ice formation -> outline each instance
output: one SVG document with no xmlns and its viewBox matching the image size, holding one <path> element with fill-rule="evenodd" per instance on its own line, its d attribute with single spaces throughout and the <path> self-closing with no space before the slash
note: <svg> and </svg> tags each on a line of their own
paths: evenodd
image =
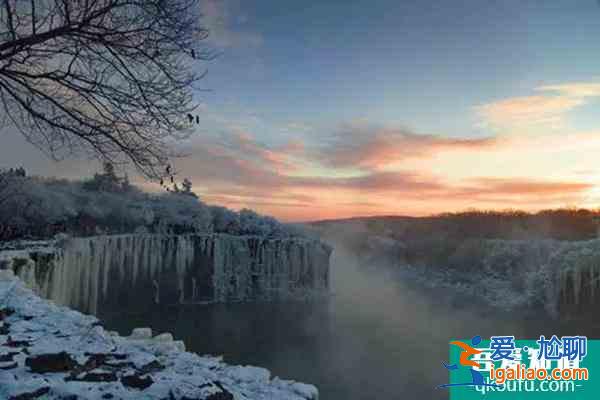
<svg viewBox="0 0 600 400">
<path fill-rule="evenodd" d="M 235 236 L 223 234 L 195 235 L 166 235 L 132 234 L 70 239 L 59 248 L 31 251 L 14 251 L 0 252 L 0 260 L 4 259 L 4 268 L 9 268 L 39 294 L 58 303 L 97 315 L 103 308 L 114 309 L 127 304 L 127 308 L 146 307 L 151 303 L 174 304 L 208 302 L 242 301 L 252 299 L 266 300 L 305 297 L 326 293 L 329 285 L 329 256 L 332 249 L 317 240 L 295 238 L 287 239 L 267 239 L 250 236 Z"/>
<path fill-rule="evenodd" d="M 19 280 L 14 278 L 11 270 L 0 270 L 0 399 L 19 399 L 42 398 L 50 400 L 67 399 L 142 399 L 153 400 L 166 399 L 181 400 L 185 399 L 222 400 L 246 399 L 313 400 L 318 399 L 318 390 L 313 385 L 273 378 L 267 369 L 249 366 L 229 366 L 216 357 L 202 356 L 185 352 L 182 342 L 174 341 L 171 334 L 154 335 L 150 328 L 136 328 L 128 338 L 104 330 L 95 318 L 54 304 L 37 296 Z"/>
<path fill-rule="evenodd" d="M 553 316 L 573 316 L 595 311 L 600 304 L 600 240 L 578 241 L 530 240 L 471 239 L 465 241 L 448 261 L 447 265 L 416 267 L 407 264 L 402 256 L 396 254 L 405 248 L 402 243 L 391 244 L 371 239 L 368 253 L 365 257 L 367 264 L 372 260 L 385 260 L 393 256 L 404 279 L 415 279 L 432 288 L 449 288 L 468 296 L 474 296 L 491 306 L 509 310 L 522 308 L 535 309 L 541 308 Z"/>
<path fill-rule="evenodd" d="M 595 310 L 600 298 L 600 240 L 578 241 L 532 240 L 485 240 L 484 245 L 483 269 L 481 272 L 488 278 L 508 282 L 509 286 L 505 293 L 505 298 L 514 297 L 518 305 L 542 305 L 549 314 L 556 316 L 567 316 L 578 315 Z"/>
</svg>

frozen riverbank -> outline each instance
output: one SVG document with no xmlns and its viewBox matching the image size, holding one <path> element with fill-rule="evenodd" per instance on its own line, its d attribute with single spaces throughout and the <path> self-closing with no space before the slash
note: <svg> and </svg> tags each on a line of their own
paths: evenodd
<svg viewBox="0 0 600 400">
<path fill-rule="evenodd" d="M 37 296 L 9 271 L 0 271 L 0 398 L 15 399 L 141 399 L 199 399 L 213 400 L 240 399 L 279 399 L 298 400 L 318 398 L 318 391 L 314 386 L 271 377 L 266 369 L 255 367 L 229 366 L 216 357 L 202 356 L 185 352 L 183 342 L 174 341 L 169 333 L 152 337 L 151 329 L 137 329 L 127 338 L 103 330 L 96 318 L 54 304 Z"/>
</svg>

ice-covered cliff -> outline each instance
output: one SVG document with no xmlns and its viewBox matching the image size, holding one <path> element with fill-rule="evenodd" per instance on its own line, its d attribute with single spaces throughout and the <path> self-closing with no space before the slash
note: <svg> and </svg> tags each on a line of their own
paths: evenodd
<svg viewBox="0 0 600 400">
<path fill-rule="evenodd" d="M 543 307 L 550 315 L 568 317 L 593 312 L 600 303 L 600 240 L 578 241 L 532 240 L 475 240 L 464 244 L 463 248 L 457 251 L 454 258 L 462 259 L 455 265 L 462 265 L 462 273 L 472 276 L 480 291 L 493 298 L 500 304 L 510 305 L 506 308 L 533 307 Z"/>
<path fill-rule="evenodd" d="M 326 292 L 329 285 L 329 257 L 331 250 L 328 246 L 316 240 L 296 238 L 286 239 L 267 239 L 250 236 L 236 236 L 221 234 L 199 235 L 148 235 L 132 234 L 68 239 L 58 247 L 0 252 L 3 268 L 9 268 L 39 294 L 60 304 L 95 314 L 124 307 L 129 309 L 144 308 L 153 303 L 172 304 L 207 302 L 242 301 L 252 299 L 267 300 L 306 297 Z"/>
<path fill-rule="evenodd" d="M 532 240 L 468 239 L 458 246 L 443 265 L 409 265 L 402 253 L 410 250 L 407 245 L 390 238 L 382 240 L 377 236 L 363 236 L 363 263 L 368 264 L 378 264 L 390 265 L 389 259 L 397 260 L 394 264 L 403 279 L 416 280 L 431 288 L 446 288 L 455 290 L 466 297 L 475 298 L 491 306 L 507 310 L 543 310 L 554 316 L 580 316 L 596 311 L 600 303 L 600 239 L 583 241 Z"/>
</svg>

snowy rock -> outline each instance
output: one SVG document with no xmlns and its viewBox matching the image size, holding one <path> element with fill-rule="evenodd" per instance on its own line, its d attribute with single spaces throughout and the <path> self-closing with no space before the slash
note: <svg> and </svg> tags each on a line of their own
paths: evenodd
<svg viewBox="0 0 600 400">
<path fill-rule="evenodd" d="M 154 337 L 153 339 L 160 342 L 173 342 L 174 339 L 172 334 L 170 333 L 163 333 Z"/>
<path fill-rule="evenodd" d="M 185 343 L 186 342 L 180 341 L 172 341 L 174 342 L 170 343 L 176 351 L 180 351 L 183 352 L 186 350 Z"/>
<path fill-rule="evenodd" d="M 39 398 L 54 400 L 70 398 L 99 400 L 112 399 L 134 400 L 187 399 L 209 400 L 222 399 L 247 399 L 314 400 L 318 398 L 318 390 L 313 386 L 276 378 L 271 380 L 269 371 L 256 367 L 228 366 L 219 357 L 200 356 L 178 350 L 170 340 L 170 333 L 148 338 L 148 328 L 140 330 L 136 339 L 111 335 L 100 326 L 97 319 L 56 305 L 37 296 L 18 279 L 11 281 L 0 281 L 0 320 L 8 325 L 7 332 L 0 331 L 0 365 L 11 369 L 0 370 L 0 399 L 23 398 Z M 24 340 L 17 346 L 11 345 L 13 333 Z"/>
<path fill-rule="evenodd" d="M 309 399 L 318 399 L 318 389 L 313 385 L 312 385 L 296 382 L 291 385 L 294 392 L 303 397 Z"/>
<path fill-rule="evenodd" d="M 151 339 L 152 337 L 152 329 L 147 327 L 142 327 L 144 328 L 137 328 L 133 329 L 131 334 L 130 337 L 132 339 Z"/>
<path fill-rule="evenodd" d="M 266 382 L 270 381 L 270 371 L 263 368 L 250 366 L 237 366 L 229 369 L 228 374 L 232 379 L 238 382 L 247 382 L 255 380 Z"/>
</svg>

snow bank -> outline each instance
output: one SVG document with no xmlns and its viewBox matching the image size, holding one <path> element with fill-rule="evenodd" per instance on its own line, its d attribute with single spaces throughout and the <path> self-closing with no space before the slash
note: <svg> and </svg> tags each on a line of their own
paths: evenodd
<svg viewBox="0 0 600 400">
<path fill-rule="evenodd" d="M 318 399 L 318 391 L 314 386 L 270 377 L 270 372 L 262 368 L 225 365 L 220 358 L 197 355 L 183 351 L 183 343 L 173 340 L 170 334 L 153 335 L 149 328 L 136 329 L 130 337 L 121 337 L 102 328 L 96 318 L 54 304 L 37 296 L 8 270 L 1 270 L 0 275 L 0 399 L 30 399 L 41 398 L 53 400 L 62 399 L 188 399 L 209 400 L 276 399 L 289 400 Z"/>
<path fill-rule="evenodd" d="M 268 239 L 252 236 L 237 236 L 222 234 L 190 235 L 165 235 L 133 234 L 76 238 L 66 241 L 59 247 L 48 247 L 44 249 L 0 251 L 0 268 L 11 269 L 41 296 L 70 307 L 97 315 L 103 311 L 119 309 L 126 305 L 128 309 L 145 308 L 154 303 L 173 304 L 258 300 L 269 300 L 308 297 L 326 293 L 329 286 L 329 257 L 331 249 L 320 241 L 302 238 Z"/>
</svg>

